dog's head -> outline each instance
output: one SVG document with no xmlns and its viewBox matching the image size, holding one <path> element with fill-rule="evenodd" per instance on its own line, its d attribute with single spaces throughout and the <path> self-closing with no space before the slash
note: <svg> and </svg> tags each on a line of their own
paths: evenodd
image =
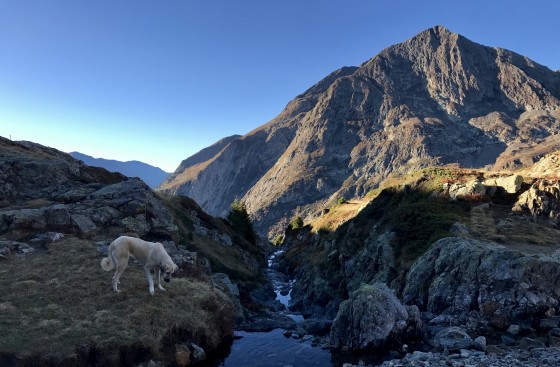
<svg viewBox="0 0 560 367">
<path fill-rule="evenodd" d="M 171 278 L 171 274 L 172 274 L 176 271 L 178 267 L 172 262 L 167 262 L 160 265 L 160 272 L 162 275 L 165 282 L 170 282 Z"/>
</svg>

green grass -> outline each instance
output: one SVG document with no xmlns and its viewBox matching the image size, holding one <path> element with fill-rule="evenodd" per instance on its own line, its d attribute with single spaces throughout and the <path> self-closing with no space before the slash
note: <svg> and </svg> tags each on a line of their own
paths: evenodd
<svg viewBox="0 0 560 367">
<path fill-rule="evenodd" d="M 184 278 L 174 279 L 165 285 L 167 292 L 156 290 L 155 297 L 149 294 L 145 274 L 139 265 L 131 263 L 121 278 L 122 293 L 116 295 L 111 289 L 111 278 L 114 272 L 104 272 L 100 266 L 101 254 L 97 252 L 95 244 L 85 240 L 69 237 L 48 246 L 46 253 L 39 251 L 22 256 L 14 256 L 11 260 L 3 261 L 0 270 L 0 287 L 2 294 L 0 301 L 0 352 L 26 357 L 49 354 L 71 355 L 80 343 L 89 343 L 102 350 L 113 350 L 128 346 L 134 348 L 139 346 L 157 358 L 166 358 L 162 354 L 172 341 L 179 335 L 206 348 L 216 348 L 224 339 L 232 335 L 232 305 L 228 298 L 209 284 Z"/>
</svg>

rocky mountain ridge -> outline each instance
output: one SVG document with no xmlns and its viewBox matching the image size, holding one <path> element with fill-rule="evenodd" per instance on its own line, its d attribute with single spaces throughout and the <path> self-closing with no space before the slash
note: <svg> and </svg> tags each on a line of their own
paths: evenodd
<svg viewBox="0 0 560 367">
<path fill-rule="evenodd" d="M 210 159 L 184 169 L 159 188 L 164 191 L 190 196 L 212 215 L 223 215 L 236 196 L 244 200 L 258 230 L 266 233 L 270 227 L 283 228 L 294 215 L 313 217 L 337 198 L 361 196 L 374 188 L 392 172 L 407 172 L 431 165 L 453 163 L 466 167 L 492 166 L 496 169 L 514 168 L 529 164 L 546 153 L 560 148 L 557 135 L 560 131 L 560 74 L 511 51 L 479 45 L 438 25 L 404 42 L 387 48 L 359 67 L 347 67 L 337 70 L 297 97 L 274 119 L 244 136 L 233 140 Z"/>
<path fill-rule="evenodd" d="M 140 178 L 153 189 L 160 185 L 170 174 L 157 167 L 155 167 L 140 161 L 130 161 L 122 162 L 122 161 L 99 158 L 95 158 L 91 156 L 78 152 L 70 152 L 69 154 L 74 158 L 82 161 L 89 166 L 100 167 L 104 168 L 112 172 L 118 172 L 129 177 L 138 177 Z"/>
</svg>

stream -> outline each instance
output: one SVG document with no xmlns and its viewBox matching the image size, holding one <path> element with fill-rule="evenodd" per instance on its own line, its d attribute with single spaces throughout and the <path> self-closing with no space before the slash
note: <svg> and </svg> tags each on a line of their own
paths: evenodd
<svg viewBox="0 0 560 367">
<path fill-rule="evenodd" d="M 231 348 L 231 352 L 220 366 L 229 367 L 340 367 L 342 362 L 338 363 L 334 362 L 329 350 L 325 350 L 318 346 L 312 347 L 311 342 L 312 337 L 296 338 L 283 336 L 284 329 L 275 329 L 269 332 L 249 332 L 239 331 L 235 332 L 236 339 Z M 285 281 L 282 275 L 273 269 L 274 260 L 284 251 L 280 250 L 272 254 L 268 260 L 267 275 L 271 281 L 277 295 L 276 299 L 286 306 L 286 311 L 282 311 L 296 322 L 303 321 L 303 315 L 290 312 L 288 306 L 290 299 L 291 290 L 294 280 Z"/>
</svg>

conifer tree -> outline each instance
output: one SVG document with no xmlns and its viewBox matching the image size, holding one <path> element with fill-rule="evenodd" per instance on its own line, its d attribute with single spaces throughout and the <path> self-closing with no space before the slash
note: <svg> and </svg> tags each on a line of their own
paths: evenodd
<svg viewBox="0 0 560 367">
<path fill-rule="evenodd" d="M 256 245 L 256 235 L 253 228 L 252 223 L 249 216 L 244 202 L 241 201 L 236 197 L 234 201 L 231 205 L 231 210 L 228 215 L 227 218 L 230 223 L 232 228 L 251 243 Z"/>
</svg>

